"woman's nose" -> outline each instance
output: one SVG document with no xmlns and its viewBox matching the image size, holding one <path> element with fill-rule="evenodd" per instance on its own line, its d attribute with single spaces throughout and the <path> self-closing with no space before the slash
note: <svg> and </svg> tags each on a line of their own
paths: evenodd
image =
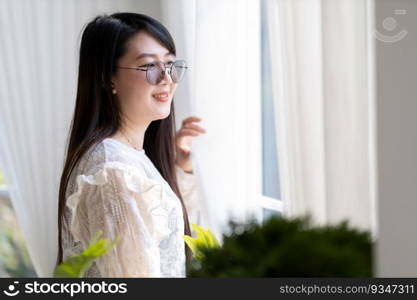
<svg viewBox="0 0 417 300">
<path fill-rule="evenodd" d="M 162 78 L 161 83 L 168 84 L 174 83 L 173 82 L 170 74 L 170 70 L 168 68 L 161 72 L 163 72 L 164 73 Z"/>
</svg>

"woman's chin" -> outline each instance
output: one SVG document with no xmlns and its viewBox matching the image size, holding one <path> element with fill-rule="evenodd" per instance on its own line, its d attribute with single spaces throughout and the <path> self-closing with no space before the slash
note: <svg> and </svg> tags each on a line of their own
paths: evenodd
<svg viewBox="0 0 417 300">
<path fill-rule="evenodd" d="M 167 118 L 170 114 L 170 110 L 165 110 L 167 111 L 160 111 L 160 112 L 156 114 L 154 119 L 157 120 L 163 119 Z"/>
</svg>

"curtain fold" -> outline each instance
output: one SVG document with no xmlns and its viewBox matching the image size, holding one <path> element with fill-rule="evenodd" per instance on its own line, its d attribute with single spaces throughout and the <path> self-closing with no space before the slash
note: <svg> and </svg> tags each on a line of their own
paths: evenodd
<svg viewBox="0 0 417 300">
<path fill-rule="evenodd" d="M 160 6 L 144 1 L 79 0 L 65 1 L 42 0 L 38 1 L 24 0 L 2 0 L 0 4 L 0 98 L 0 164 L 4 169 L 10 197 L 21 229 L 24 234 L 30 256 L 39 277 L 50 277 L 56 262 L 58 245 L 57 214 L 59 181 L 63 166 L 64 152 L 75 100 L 79 41 L 83 27 L 90 19 L 99 14 L 120 11 L 129 11 L 146 13 L 160 19 Z"/>
<path fill-rule="evenodd" d="M 11 199 L 21 229 L 24 235 L 31 259 L 39 277 L 49 276 L 56 258 L 57 240 L 56 212 L 57 206 L 57 189 L 66 132 L 62 130 L 67 127 L 69 119 L 64 117 L 66 111 L 70 111 L 71 100 L 69 91 L 75 71 L 75 56 L 65 46 L 64 40 L 75 40 L 70 33 L 71 27 L 67 27 L 59 21 L 67 12 L 70 25 L 74 24 L 71 18 L 71 9 L 55 2 L 40 1 L 36 4 L 32 1 L 1 1 L 0 6 L 0 64 L 2 69 L 0 95 L 1 102 L 0 117 L 0 154 Z M 61 71 L 64 67 L 66 72 Z"/>
<path fill-rule="evenodd" d="M 201 126 L 208 130 L 206 134 L 200 136 L 193 141 L 193 164 L 199 183 L 201 201 L 206 210 L 207 224 L 221 242 L 223 233 L 228 233 L 228 221 L 232 219 L 239 222 L 245 222 L 257 213 L 256 202 L 262 191 L 261 165 L 260 76 L 260 2 L 248 0 L 236 1 L 232 0 L 216 1 L 201 0 L 195 1 L 168 1 L 163 2 L 166 25 L 175 36 L 177 41 L 182 41 L 181 47 L 186 60 L 190 62 L 188 85 L 184 93 L 176 95 L 176 102 L 186 101 L 184 116 L 188 113 L 202 118 Z"/>
<path fill-rule="evenodd" d="M 368 49 L 369 45 L 366 1 L 358 0 L 347 1 L 339 0 L 267 0 L 271 51 L 273 89 L 281 168 L 282 188 L 285 214 L 290 217 L 310 214 L 315 222 L 321 224 L 336 223 L 347 218 L 351 225 L 369 230 L 375 235 L 375 202 L 373 190 L 374 172 L 372 167 L 373 153 L 370 116 L 371 100 L 369 96 L 370 88 L 368 81 Z"/>
</svg>

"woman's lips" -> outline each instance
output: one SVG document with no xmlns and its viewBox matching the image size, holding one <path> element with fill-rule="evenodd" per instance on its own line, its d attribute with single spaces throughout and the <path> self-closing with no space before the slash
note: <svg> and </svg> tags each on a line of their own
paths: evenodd
<svg viewBox="0 0 417 300">
<path fill-rule="evenodd" d="M 152 95 L 154 99 L 160 102 L 167 102 L 169 99 L 169 94 L 166 92 L 161 92 L 163 93 L 159 93 Z"/>
</svg>

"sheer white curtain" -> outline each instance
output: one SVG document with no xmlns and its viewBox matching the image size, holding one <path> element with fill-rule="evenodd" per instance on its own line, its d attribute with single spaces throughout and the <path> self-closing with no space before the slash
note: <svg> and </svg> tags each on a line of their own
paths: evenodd
<svg viewBox="0 0 417 300">
<path fill-rule="evenodd" d="M 315 222 L 323 224 L 338 222 L 347 218 L 352 225 L 375 232 L 375 209 L 374 142 L 372 100 L 369 80 L 367 2 L 362 0 L 267 0 L 272 63 L 273 88 L 277 122 L 283 196 L 285 215 L 290 216 L 299 216 L 307 213 L 311 214 Z"/>
<path fill-rule="evenodd" d="M 208 225 L 213 231 L 221 241 L 221 233 L 227 232 L 227 222 L 232 218 L 237 221 L 247 221 L 256 211 L 256 199 L 260 197 L 262 184 L 261 180 L 260 83 L 260 21 L 259 16 L 260 2 L 248 0 L 236 1 L 232 0 L 216 1 L 207 0 L 189 1 L 168 1 L 163 1 L 164 21 L 173 34 L 180 52 L 189 63 L 191 67 L 188 74 L 188 81 L 175 97 L 177 102 L 187 102 L 188 112 L 178 111 L 179 115 L 193 114 L 202 118 L 201 126 L 207 129 L 207 133 L 193 140 L 194 167 L 199 183 L 202 204 L 205 208 Z"/>
<path fill-rule="evenodd" d="M 4 170 L 11 198 L 19 223 L 25 237 L 30 255 L 39 277 L 51 276 L 56 261 L 57 249 L 57 213 L 58 185 L 62 168 L 65 143 L 74 106 L 78 55 L 78 44 L 82 28 L 91 18 L 100 13 L 111 13 L 117 11 L 130 11 L 146 13 L 160 19 L 160 6 L 158 2 L 138 1 L 85 0 L 63 1 L 43 0 L 39 1 L 23 0 L 1 0 L 0 5 L 0 163 Z"/>
</svg>

